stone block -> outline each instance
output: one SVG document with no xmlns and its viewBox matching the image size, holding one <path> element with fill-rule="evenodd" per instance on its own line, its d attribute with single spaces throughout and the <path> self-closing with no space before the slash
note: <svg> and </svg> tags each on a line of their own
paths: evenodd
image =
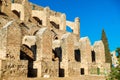
<svg viewBox="0 0 120 80">
<path fill-rule="evenodd" d="M 22 60 L 24 61 L 20 60 L 16 61 L 6 60 L 0 60 L 1 67 L 0 65 L 1 69 L 0 67 L 1 74 L 0 74 L 2 79 L 6 78 L 7 77 L 21 77 L 19 76 L 23 77 L 21 76 L 26 77 L 27 77 L 27 73 L 28 61 Z"/>
</svg>

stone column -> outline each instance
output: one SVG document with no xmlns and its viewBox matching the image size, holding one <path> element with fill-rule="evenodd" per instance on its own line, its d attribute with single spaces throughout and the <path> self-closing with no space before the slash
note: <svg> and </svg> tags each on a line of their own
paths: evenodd
<svg viewBox="0 0 120 80">
<path fill-rule="evenodd" d="M 0 29 L 0 56 L 1 54 L 0 59 L 5 60 L 6 58 L 6 52 L 7 46 L 6 48 L 7 44 L 7 28 L 4 28 Z"/>
<path fill-rule="evenodd" d="M 37 56 L 35 63 L 34 64 L 34 68 L 37 68 L 37 77 L 51 77 L 58 76 L 58 62 L 53 62 L 52 59 L 52 34 L 50 30 L 46 28 L 43 28 L 39 30 L 36 34 L 36 40 L 37 50 L 37 54 L 36 58 Z"/>
<path fill-rule="evenodd" d="M 52 33 L 50 32 L 51 31 L 46 28 L 43 28 L 41 29 L 37 32 L 36 37 L 37 41 L 36 39 L 37 43 L 36 42 L 37 46 L 37 52 L 39 53 L 37 59 L 37 60 L 41 59 L 39 60 L 44 60 L 51 61 L 52 59 Z"/>
<path fill-rule="evenodd" d="M 79 42 L 80 42 L 80 46 L 81 56 L 81 65 L 82 63 L 81 68 L 84 68 L 85 75 L 88 75 L 88 67 L 89 63 L 93 62 L 92 61 L 91 56 L 91 47 L 90 42 L 88 37 L 85 37 L 81 38 Z"/>
<path fill-rule="evenodd" d="M 49 21 L 50 13 L 50 8 L 49 7 L 45 7 L 44 9 L 44 13 L 45 15 L 43 21 L 43 25 L 48 27 L 49 28 L 50 28 L 49 23 L 50 25 L 50 19 Z"/>
<path fill-rule="evenodd" d="M 22 11 L 24 12 L 21 12 L 21 16 L 24 18 L 21 20 L 24 20 L 26 22 L 29 20 L 32 14 L 32 5 L 27 1 L 29 0 L 24 0 L 22 1 L 23 9 Z M 24 16 L 22 16 L 22 15 L 23 15 Z"/>
<path fill-rule="evenodd" d="M 62 47 L 62 64 L 65 70 L 65 77 L 69 77 L 69 64 L 70 62 L 74 62 L 75 61 L 74 58 L 74 42 L 72 34 L 68 33 L 66 35 L 65 33 L 62 37 L 61 43 Z"/>
<path fill-rule="evenodd" d="M 81 56 L 81 63 L 91 63 L 92 62 L 91 55 L 91 45 L 90 41 L 88 37 L 84 37 L 82 38 L 81 38 L 79 42 L 80 42 L 80 46 Z"/>
<path fill-rule="evenodd" d="M 79 37 L 80 35 L 80 19 L 77 17 L 76 16 L 74 23 L 73 33 L 78 35 Z"/>
<path fill-rule="evenodd" d="M 7 46 L 6 44 L 7 49 L 6 52 L 7 50 L 6 54 L 7 53 L 6 57 L 11 60 L 16 60 L 14 59 L 19 60 L 20 60 L 20 56 L 19 58 L 20 54 L 19 55 L 20 51 L 20 47 L 22 42 L 22 38 L 21 40 L 22 36 L 21 29 L 17 24 L 13 22 L 12 24 L 11 22 L 11 26 L 10 24 L 7 28 L 6 26 L 7 30 Z"/>
<path fill-rule="evenodd" d="M 0 31 L 1 33 L 1 40 L 2 38 L 1 43 L 0 50 L 1 48 L 1 53 L 3 53 L 3 57 L 4 59 L 13 60 L 20 60 L 19 56 L 20 54 L 19 55 L 20 51 L 21 41 L 22 41 L 21 37 L 22 35 L 21 34 L 21 30 L 19 26 L 17 26 L 17 24 L 12 21 L 9 22 L 4 26 L 3 27 Z"/>
<path fill-rule="evenodd" d="M 64 14 L 62 14 L 60 18 L 61 18 L 60 21 L 60 30 L 65 31 L 66 29 L 66 15 Z"/>
</svg>

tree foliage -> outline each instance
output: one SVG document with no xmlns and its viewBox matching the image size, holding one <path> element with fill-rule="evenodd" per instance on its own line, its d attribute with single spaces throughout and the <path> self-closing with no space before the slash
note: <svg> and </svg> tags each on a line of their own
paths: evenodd
<svg viewBox="0 0 120 80">
<path fill-rule="evenodd" d="M 112 67 L 111 72 L 109 75 L 107 80 L 120 80 L 120 68 L 116 67 L 117 68 L 113 68 Z"/>
<path fill-rule="evenodd" d="M 118 56 L 118 66 L 117 67 L 113 67 L 111 70 L 111 73 L 109 75 L 107 80 L 120 80 L 120 48 L 117 48 L 116 51 L 119 55 Z"/>
<path fill-rule="evenodd" d="M 103 28 L 102 32 L 102 36 L 101 39 L 103 42 L 105 49 L 105 62 L 107 63 L 111 63 L 112 64 L 111 54 L 110 53 L 109 46 L 106 34 Z"/>
<path fill-rule="evenodd" d="M 118 57 L 120 57 L 120 47 L 116 49 L 116 51 L 118 54 L 117 58 Z"/>
</svg>

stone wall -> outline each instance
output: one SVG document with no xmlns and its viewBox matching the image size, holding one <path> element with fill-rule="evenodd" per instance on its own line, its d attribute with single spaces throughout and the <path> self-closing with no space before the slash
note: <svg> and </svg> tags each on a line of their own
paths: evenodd
<svg viewBox="0 0 120 80">
<path fill-rule="evenodd" d="M 21 77 L 19 76 L 23 77 L 26 77 L 27 79 L 27 73 L 28 71 L 27 66 L 28 68 L 27 63 L 29 62 L 25 61 L 20 61 L 22 60 L 17 61 L 13 60 L 15 61 L 7 60 L 0 60 L 1 62 L 0 66 L 1 65 L 2 65 L 0 69 L 1 74 L 0 75 L 1 75 L 0 79 L 4 79 L 3 80 L 7 77 Z"/>
<path fill-rule="evenodd" d="M 29 0 L 23 0 L 17 1 L 19 0 L 15 0 L 11 1 L 5 1 L 5 3 L 3 3 L 2 10 L 2 12 L 4 12 L 10 15 L 15 16 L 16 14 L 17 13 L 18 18 L 20 15 L 20 20 L 25 21 L 30 21 L 32 17 L 36 17 L 41 20 L 42 20 L 42 25 L 45 26 L 49 27 L 50 29 L 50 23 L 51 21 L 58 25 L 59 25 L 59 30 L 61 30 L 65 31 L 67 25 L 68 26 L 72 29 L 73 29 L 73 33 L 78 35 L 79 37 L 80 35 L 80 25 L 79 27 L 80 23 L 80 20 L 77 18 L 76 17 L 74 22 L 69 21 L 71 22 L 66 22 L 66 15 L 63 13 L 53 11 L 48 8 L 50 7 L 42 8 L 44 7 L 40 7 L 36 5 L 32 5 L 32 4 L 27 1 Z M 16 13 L 11 12 L 14 10 L 17 11 Z M 7 6 L 5 5 L 6 3 L 7 5 Z"/>
<path fill-rule="evenodd" d="M 67 80 L 65 79 L 73 80 L 77 80 L 81 79 L 86 80 L 94 80 L 92 79 L 101 80 L 105 80 L 105 75 L 107 75 L 110 71 L 110 65 L 109 63 L 105 63 L 105 53 L 104 46 L 102 41 L 96 41 L 93 46 L 92 46 L 88 37 L 86 37 L 80 38 L 80 20 L 79 18 L 75 18 L 74 22 L 66 20 L 66 15 L 63 13 L 61 13 L 53 11 L 48 7 L 43 8 L 33 4 L 29 3 L 28 0 L 13 0 L 13 3 L 9 0 L 4 0 L 2 3 L 1 11 L 9 15 L 6 17 L 10 17 L 10 21 L 6 21 L 6 24 L 3 24 L 3 26 L 0 26 L 1 27 L 0 32 L 0 45 L 1 43 L 0 50 L 0 78 L 8 80 L 6 79 L 13 80 L 15 79 L 20 80 L 16 78 L 16 77 L 28 79 L 45 79 L 47 80 L 49 78 L 50 80 L 54 78 L 55 79 L 60 79 Z M 66 26 L 69 26 L 73 31 L 73 33 L 69 33 L 65 31 Z M 13 13 L 14 10 L 18 12 L 18 14 Z M 63 78 L 57 78 L 59 77 L 65 77 Z M 15 17 L 15 16 L 15 15 L 19 17 Z"/>
<path fill-rule="evenodd" d="M 106 77 L 104 76 L 81 76 L 79 77 L 72 77 L 58 78 L 31 78 L 33 79 L 21 77 L 17 78 L 19 77 L 13 77 L 15 78 L 9 77 L 11 78 L 7 77 L 9 78 L 5 80 L 23 80 L 21 79 L 27 80 L 25 79 L 30 80 L 106 80 Z"/>
<path fill-rule="evenodd" d="M 52 35 L 50 31 L 50 30 L 47 29 L 47 28 L 43 28 L 39 30 L 36 35 L 36 39 L 37 51 L 37 55 L 36 60 L 34 64 L 34 68 L 37 68 L 38 72 L 37 71 L 38 77 L 47 77 L 45 76 L 52 77 L 57 77 L 58 75 L 58 62 L 53 62 L 52 59 Z"/>
</svg>

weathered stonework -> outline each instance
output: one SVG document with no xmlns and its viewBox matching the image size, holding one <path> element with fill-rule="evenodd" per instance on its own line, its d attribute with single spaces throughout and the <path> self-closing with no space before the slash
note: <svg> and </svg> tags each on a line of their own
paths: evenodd
<svg viewBox="0 0 120 80">
<path fill-rule="evenodd" d="M 66 16 L 64 13 L 56 12 L 47 7 L 44 8 L 28 2 L 28 0 L 0 0 L 0 9 L 1 7 L 0 14 L 0 67 L 0 80 L 40 80 L 38 79 L 45 80 L 62 80 L 60 79 L 67 80 L 94 80 L 92 79 L 101 80 L 105 80 L 105 76 L 110 72 L 110 65 L 109 63 L 105 63 L 105 53 L 104 46 L 102 41 L 96 41 L 93 46 L 92 46 L 88 37 L 85 37 L 81 38 L 80 35 L 80 20 L 77 16 L 74 21 L 75 22 L 73 22 L 66 20 Z M 72 34 L 66 31 L 66 26 L 68 26 L 73 30 Z M 65 78 L 60 78 L 63 77 Z"/>
<path fill-rule="evenodd" d="M 112 65 L 113 67 L 117 67 L 119 62 L 118 63 L 118 58 L 116 56 L 116 51 L 112 51 L 111 53 L 112 61 Z"/>
</svg>

